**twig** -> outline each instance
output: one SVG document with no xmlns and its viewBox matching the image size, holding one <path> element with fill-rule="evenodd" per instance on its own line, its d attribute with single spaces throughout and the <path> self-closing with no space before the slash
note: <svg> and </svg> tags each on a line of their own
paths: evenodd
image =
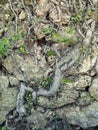
<svg viewBox="0 0 98 130">
<path fill-rule="evenodd" d="M 76 29 L 79 35 L 84 39 L 86 37 L 84 35 L 80 30 L 78 26 L 76 26 Z"/>
<path fill-rule="evenodd" d="M 12 5 L 11 0 L 8 0 L 8 1 L 10 5 L 10 7 L 15 17 L 16 25 L 16 33 L 18 29 L 17 23 L 18 25 L 18 19 L 17 15 L 13 9 Z"/>
<path fill-rule="evenodd" d="M 31 21 L 31 15 L 32 17 L 30 10 L 27 6 L 25 6 L 24 0 L 21 0 L 22 5 L 27 15 L 28 20 L 27 25 L 28 23 L 28 37 L 30 33 L 30 29 L 32 28 L 29 28 L 29 24 Z M 32 24 L 32 26 L 33 26 L 33 25 Z"/>
<path fill-rule="evenodd" d="M 50 1 L 56 5 L 59 5 L 59 1 L 53 0 Z"/>
<path fill-rule="evenodd" d="M 53 21 L 55 22 L 60 22 L 61 20 L 61 11 L 59 6 L 57 6 L 58 15 L 58 19 L 56 20 Z"/>
<path fill-rule="evenodd" d="M 26 7 L 24 3 L 24 0 L 21 0 L 22 5 L 25 10 Z"/>
<path fill-rule="evenodd" d="M 93 5 L 93 4 L 91 0 L 89 0 L 89 1 L 91 5 L 92 7 Z"/>
<path fill-rule="evenodd" d="M 23 7 L 27 14 L 29 22 L 32 22 L 30 21 L 31 19 L 31 14 L 30 16 L 31 13 L 28 7 L 26 6 L 25 5 L 24 0 L 21 0 Z"/>
<path fill-rule="evenodd" d="M 91 43 L 92 34 L 94 33 L 96 22 L 94 20 L 91 25 L 91 28 L 87 30 L 86 36 L 84 40 L 83 41 L 84 46 L 87 46 L 85 47 L 89 46 L 90 42 Z"/>
</svg>

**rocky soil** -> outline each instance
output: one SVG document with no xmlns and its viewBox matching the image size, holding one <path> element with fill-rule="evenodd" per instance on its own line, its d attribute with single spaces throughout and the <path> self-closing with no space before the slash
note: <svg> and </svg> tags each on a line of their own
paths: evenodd
<svg viewBox="0 0 98 130">
<path fill-rule="evenodd" d="M 0 130 L 68 130 L 97 130 L 98 120 L 98 44 L 97 46 L 98 40 L 98 16 L 97 1 L 83 0 L 84 1 L 60 0 L 16 0 L 10 1 L 12 0 L 1 0 L 0 5 Z"/>
</svg>

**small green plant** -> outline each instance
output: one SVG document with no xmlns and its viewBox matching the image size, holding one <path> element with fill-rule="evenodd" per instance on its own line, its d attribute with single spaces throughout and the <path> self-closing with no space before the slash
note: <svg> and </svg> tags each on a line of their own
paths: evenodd
<svg viewBox="0 0 98 130">
<path fill-rule="evenodd" d="M 11 42 L 14 42 L 20 40 L 22 37 L 20 33 L 17 33 L 13 34 L 10 38 Z"/>
<path fill-rule="evenodd" d="M 46 27 L 48 28 L 44 28 L 43 30 L 45 34 L 52 34 L 50 33 L 54 32 L 54 28 L 50 27 Z"/>
<path fill-rule="evenodd" d="M 37 23 L 41 21 L 41 18 L 40 17 L 36 17 L 36 15 L 33 19 L 33 22 Z"/>
<path fill-rule="evenodd" d="M 61 34 L 55 33 L 53 33 L 52 39 L 53 37 L 53 41 L 61 43 L 66 43 L 64 44 L 68 45 L 74 41 L 74 39 L 66 37 L 65 35 L 65 37 L 60 35 Z"/>
<path fill-rule="evenodd" d="M 3 126 L 0 130 L 8 130 L 6 126 Z"/>
<path fill-rule="evenodd" d="M 33 93 L 28 93 L 30 92 L 26 93 L 26 96 L 25 97 L 27 102 L 32 101 L 33 101 L 32 94 Z"/>
<path fill-rule="evenodd" d="M 98 18 L 98 9 L 94 10 L 90 9 L 88 9 L 85 14 L 86 14 L 85 17 L 86 20 L 91 18 L 97 20 Z"/>
<path fill-rule="evenodd" d="M 5 37 L 1 39 L 0 46 L 0 58 L 3 56 L 7 56 L 8 52 L 8 50 L 10 47 L 9 39 Z"/>
<path fill-rule="evenodd" d="M 56 55 L 55 51 L 51 50 L 50 50 L 48 51 L 47 52 L 47 56 L 56 56 Z"/>
<path fill-rule="evenodd" d="M 78 22 L 81 20 L 81 16 L 78 14 L 75 15 L 71 17 L 71 21 Z"/>
<path fill-rule="evenodd" d="M 19 33 L 20 32 L 16 33 L 9 37 L 3 37 L 0 42 L 0 58 L 2 58 L 2 56 L 7 56 L 10 48 L 12 47 L 10 46 L 14 44 L 14 43 L 22 38 L 21 34 Z"/>
<path fill-rule="evenodd" d="M 25 96 L 25 100 L 26 102 L 25 107 L 28 109 L 32 109 L 33 105 L 34 105 L 34 101 L 32 95 L 32 93 L 31 92 L 27 92 Z"/>
<path fill-rule="evenodd" d="M 42 87 L 46 88 L 49 87 L 52 82 L 52 78 L 50 77 L 44 78 L 46 77 L 44 77 L 41 82 Z"/>
<path fill-rule="evenodd" d="M 81 48 L 80 49 L 82 54 L 87 54 L 88 53 L 88 49 L 84 47 L 83 47 Z"/>
<path fill-rule="evenodd" d="M 19 49 L 20 53 L 25 53 L 26 51 L 26 45 L 22 45 Z"/>
<path fill-rule="evenodd" d="M 69 27 L 70 26 L 66 27 L 65 26 L 65 30 L 64 28 L 65 32 L 66 32 L 70 34 L 72 34 L 74 32 L 75 28 L 73 26 Z"/>
<path fill-rule="evenodd" d="M 90 9 L 89 8 L 86 12 L 85 19 L 89 19 L 89 18 L 91 15 L 92 14 L 92 10 Z"/>
<path fill-rule="evenodd" d="M 77 12 L 79 13 L 77 13 L 71 17 L 71 21 L 76 22 L 80 22 L 82 19 L 83 13 L 83 9 L 81 9 Z"/>
</svg>

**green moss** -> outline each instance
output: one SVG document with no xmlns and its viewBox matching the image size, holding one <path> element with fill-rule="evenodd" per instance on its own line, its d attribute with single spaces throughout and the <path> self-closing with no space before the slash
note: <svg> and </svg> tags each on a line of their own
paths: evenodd
<svg viewBox="0 0 98 130">
<path fill-rule="evenodd" d="M 65 84 L 68 83 L 72 83 L 74 81 L 69 79 L 63 78 L 61 80 L 61 83 Z"/>
</svg>

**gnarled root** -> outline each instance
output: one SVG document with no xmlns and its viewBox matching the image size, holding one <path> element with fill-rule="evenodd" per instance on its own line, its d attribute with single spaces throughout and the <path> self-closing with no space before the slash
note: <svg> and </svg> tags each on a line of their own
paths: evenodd
<svg viewBox="0 0 98 130">
<path fill-rule="evenodd" d="M 26 91 L 33 92 L 33 89 L 29 87 L 26 87 L 25 83 L 21 83 L 20 87 L 20 91 L 17 97 L 17 104 L 16 109 L 17 107 L 17 112 L 18 112 L 20 117 L 26 114 L 26 111 L 24 107 L 24 96 L 26 92 Z"/>
<path fill-rule="evenodd" d="M 41 89 L 37 92 L 37 96 L 53 96 L 53 95 L 57 93 L 55 92 L 57 92 L 60 85 L 61 76 L 61 72 L 59 68 L 58 64 L 57 62 L 56 67 L 55 76 L 54 77 L 52 86 L 51 86 L 49 91 L 45 90 L 46 89 Z"/>
<path fill-rule="evenodd" d="M 75 63 L 78 59 L 80 55 L 80 51 L 78 46 L 74 47 L 76 48 L 72 48 L 67 51 L 69 52 L 65 52 L 67 53 L 63 56 L 65 57 L 62 57 L 58 63 L 59 67 L 60 65 L 60 70 L 63 71 L 65 71 Z"/>
<path fill-rule="evenodd" d="M 57 92 L 60 85 L 61 76 L 61 72 L 59 68 L 58 64 L 56 64 L 56 69 L 54 78 L 52 86 L 51 86 L 49 91 L 48 91 L 44 89 L 39 89 L 39 91 L 37 92 L 33 91 L 33 89 L 29 87 L 26 87 L 26 84 L 22 82 L 20 86 L 20 91 L 17 97 L 17 112 L 19 113 L 19 117 L 21 117 L 26 114 L 26 111 L 24 107 L 24 98 L 26 91 L 32 92 L 33 99 L 36 99 L 36 96 L 53 96 L 53 95 L 57 93 L 55 92 Z"/>
</svg>

